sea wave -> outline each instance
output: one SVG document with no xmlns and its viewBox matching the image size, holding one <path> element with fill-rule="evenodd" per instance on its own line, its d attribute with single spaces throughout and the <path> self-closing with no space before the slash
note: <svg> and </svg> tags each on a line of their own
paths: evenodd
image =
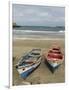
<svg viewBox="0 0 69 90">
<path fill-rule="evenodd" d="M 63 33 L 66 31 L 61 30 L 58 32 Z"/>
<path fill-rule="evenodd" d="M 44 31 L 32 30 L 13 30 L 13 33 L 64 33 L 64 31 L 63 30 L 57 31 Z"/>
<path fill-rule="evenodd" d="M 15 37 L 15 38 L 12 39 L 14 40 L 64 40 L 64 38 L 19 38 Z"/>
</svg>

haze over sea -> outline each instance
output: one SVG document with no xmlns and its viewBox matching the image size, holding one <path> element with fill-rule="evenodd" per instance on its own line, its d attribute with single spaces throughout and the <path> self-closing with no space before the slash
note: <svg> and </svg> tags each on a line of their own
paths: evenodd
<svg viewBox="0 0 69 90">
<path fill-rule="evenodd" d="M 52 27 L 40 26 L 21 26 L 19 27 L 14 27 L 13 30 L 13 39 L 37 39 L 35 40 L 42 39 L 40 40 L 49 39 L 64 39 L 65 33 L 64 35 L 65 29 L 65 28 L 61 26 Z"/>
</svg>

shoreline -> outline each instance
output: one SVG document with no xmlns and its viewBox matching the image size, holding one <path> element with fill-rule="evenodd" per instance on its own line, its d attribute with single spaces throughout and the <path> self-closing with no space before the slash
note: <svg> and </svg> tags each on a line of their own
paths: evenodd
<svg viewBox="0 0 69 90">
<path fill-rule="evenodd" d="M 17 38 L 13 38 L 13 40 L 66 40 L 63 38 L 19 38 L 15 37 Z"/>
</svg>

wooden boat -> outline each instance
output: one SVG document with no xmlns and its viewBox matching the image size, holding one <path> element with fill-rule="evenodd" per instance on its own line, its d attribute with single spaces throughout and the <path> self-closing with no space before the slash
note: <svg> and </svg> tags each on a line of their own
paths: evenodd
<svg viewBox="0 0 69 90">
<path fill-rule="evenodd" d="M 64 59 L 64 57 L 61 51 L 60 47 L 55 46 L 49 50 L 46 56 L 46 52 L 44 55 L 45 62 L 52 72 L 54 72 L 57 67 L 63 63 Z"/>
<path fill-rule="evenodd" d="M 21 57 L 17 65 L 16 66 L 17 71 L 18 71 L 22 78 L 26 78 L 29 74 L 39 66 L 41 62 L 41 55 L 40 54 L 41 50 L 39 49 L 34 49 L 28 53 L 24 56 Z"/>
</svg>

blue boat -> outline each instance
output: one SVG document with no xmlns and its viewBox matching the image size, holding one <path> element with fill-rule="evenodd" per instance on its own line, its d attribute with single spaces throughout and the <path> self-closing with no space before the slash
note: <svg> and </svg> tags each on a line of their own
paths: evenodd
<svg viewBox="0 0 69 90">
<path fill-rule="evenodd" d="M 25 78 L 33 71 L 40 65 L 41 61 L 41 49 L 34 49 L 32 50 L 28 53 L 20 58 L 19 62 L 18 63 L 17 65 L 16 63 L 16 68 L 22 78 Z"/>
</svg>

